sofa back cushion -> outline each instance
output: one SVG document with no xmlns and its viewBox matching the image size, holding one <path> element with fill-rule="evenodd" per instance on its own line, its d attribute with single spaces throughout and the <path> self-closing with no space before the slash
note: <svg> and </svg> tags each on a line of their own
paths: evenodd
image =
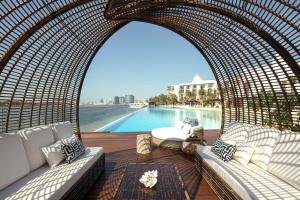
<svg viewBox="0 0 300 200">
<path fill-rule="evenodd" d="M 279 137 L 275 145 L 271 159 L 267 169 L 269 172 L 295 187 L 300 191 L 300 133 L 292 132 L 282 132 Z"/>
<path fill-rule="evenodd" d="M 255 149 L 250 161 L 265 170 L 266 170 L 271 157 L 274 146 L 278 137 L 281 132 L 279 130 L 272 128 L 261 126 L 255 125 L 251 125 L 249 130 L 248 135 L 247 141 L 255 147 Z"/>
<path fill-rule="evenodd" d="M 26 175 L 30 172 L 30 168 L 22 141 L 20 135 L 16 134 L 0 134 L 0 190 L 11 184 Z"/>
<path fill-rule="evenodd" d="M 248 136 L 249 124 L 238 122 L 231 122 L 226 129 L 223 135 L 227 137 L 227 136 L 233 139 L 238 143 L 244 142 Z"/>
<path fill-rule="evenodd" d="M 20 136 L 21 135 L 28 159 L 30 168 L 31 171 L 36 169 L 46 163 L 46 161 L 42 153 L 41 147 L 47 146 L 54 143 L 55 139 L 52 130 L 50 126 L 36 126 L 38 127 L 34 127 L 25 129 L 19 131 Z"/>
<path fill-rule="evenodd" d="M 52 129 L 57 140 L 63 139 L 66 138 L 71 137 L 74 133 L 72 126 L 72 124 L 71 123 L 67 121 L 68 122 L 61 122 L 53 124 L 51 124 Z"/>
</svg>

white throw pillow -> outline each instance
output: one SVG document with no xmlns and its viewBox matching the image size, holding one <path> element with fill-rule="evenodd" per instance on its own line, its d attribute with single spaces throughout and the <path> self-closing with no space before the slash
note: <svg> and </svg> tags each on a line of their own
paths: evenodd
<svg viewBox="0 0 300 200">
<path fill-rule="evenodd" d="M 180 121 L 176 124 L 176 128 L 179 130 L 183 130 L 182 129 L 184 125 L 185 124 L 181 121 Z"/>
<path fill-rule="evenodd" d="M 189 135 L 191 127 L 191 125 L 189 124 L 184 124 L 183 128 L 182 129 L 182 133 L 185 135 Z"/>
<path fill-rule="evenodd" d="M 267 127 L 252 125 L 249 130 L 248 135 L 248 142 L 255 146 L 255 150 L 252 156 L 250 161 L 265 170 L 266 170 L 271 157 L 274 146 L 278 137 L 280 133 L 280 131 L 276 129 Z"/>
<path fill-rule="evenodd" d="M 291 132 L 287 131 L 281 133 L 275 145 L 271 159 L 267 169 L 269 172 L 287 182 L 295 187 L 300 190 L 300 132 Z"/>
<path fill-rule="evenodd" d="M 62 143 L 61 141 L 57 141 L 57 142 L 48 146 L 44 147 L 41 148 L 42 151 L 48 163 L 48 165 L 52 168 L 56 166 L 64 160 L 64 156 L 62 148 Z"/>
<path fill-rule="evenodd" d="M 244 166 L 248 164 L 254 152 L 255 148 L 252 144 L 248 143 L 242 143 L 237 145 L 237 149 L 233 157 L 233 159 L 237 161 Z"/>
</svg>

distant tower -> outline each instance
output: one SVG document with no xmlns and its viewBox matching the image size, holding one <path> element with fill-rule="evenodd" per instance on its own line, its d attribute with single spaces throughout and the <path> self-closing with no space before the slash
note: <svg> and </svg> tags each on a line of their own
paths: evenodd
<svg viewBox="0 0 300 200">
<path fill-rule="evenodd" d="M 119 97 L 119 102 L 120 104 L 124 104 L 125 102 L 125 97 Z"/>
<path fill-rule="evenodd" d="M 134 103 L 134 95 L 125 95 L 125 103 Z"/>
<path fill-rule="evenodd" d="M 114 104 L 119 104 L 120 102 L 119 103 L 119 98 L 120 97 L 116 96 L 114 98 Z"/>
</svg>

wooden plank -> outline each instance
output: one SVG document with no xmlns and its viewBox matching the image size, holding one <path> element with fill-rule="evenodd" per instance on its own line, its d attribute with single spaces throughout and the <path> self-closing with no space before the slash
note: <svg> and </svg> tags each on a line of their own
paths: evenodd
<svg viewBox="0 0 300 200">
<path fill-rule="evenodd" d="M 201 177 L 196 169 L 193 158 L 179 151 L 175 151 L 159 148 L 155 148 L 150 155 L 138 155 L 136 152 L 136 135 L 142 133 L 108 133 L 91 132 L 82 134 L 83 143 L 87 146 L 100 146 L 104 147 L 106 153 L 106 166 L 105 171 L 97 181 L 88 194 L 87 193 L 86 199 L 112 199 L 116 189 L 120 182 L 124 170 L 128 163 L 175 163 L 189 194 L 192 199 L 205 199 L 209 200 L 218 199 L 217 197 L 205 180 Z M 219 130 L 206 130 L 204 133 L 205 138 L 210 145 L 215 141 L 219 134 Z"/>
</svg>

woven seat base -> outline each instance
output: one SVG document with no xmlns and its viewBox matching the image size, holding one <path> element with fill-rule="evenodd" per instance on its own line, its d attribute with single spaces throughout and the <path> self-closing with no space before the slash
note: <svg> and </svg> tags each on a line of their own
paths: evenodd
<svg viewBox="0 0 300 200">
<path fill-rule="evenodd" d="M 64 200 L 80 200 L 85 199 L 85 197 L 87 193 L 91 188 L 94 184 L 100 175 L 101 175 L 105 168 L 105 152 L 90 168 L 73 186 L 69 191 L 65 193 L 65 195 L 61 198 Z"/>
<path fill-rule="evenodd" d="M 232 200 L 241 199 L 237 193 L 217 174 L 201 157 L 201 156 L 196 153 L 195 156 L 195 164 L 197 169 L 201 175 L 207 182 L 216 194 L 220 199 Z"/>
</svg>

